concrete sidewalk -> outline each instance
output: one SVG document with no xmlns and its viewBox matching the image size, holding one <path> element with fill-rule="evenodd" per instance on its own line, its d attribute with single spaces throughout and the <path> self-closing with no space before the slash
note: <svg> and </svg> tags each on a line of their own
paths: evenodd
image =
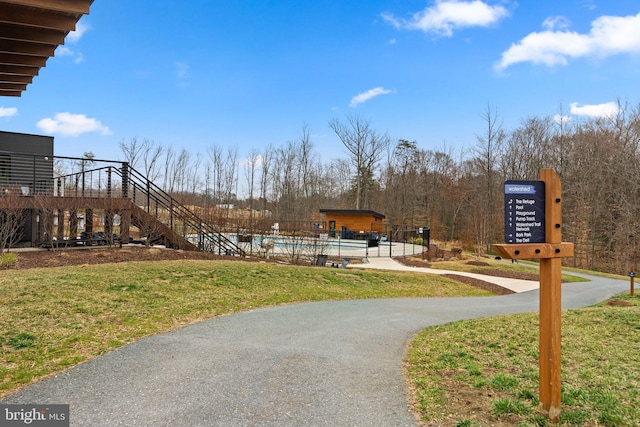
<svg viewBox="0 0 640 427">
<path fill-rule="evenodd" d="M 539 282 L 526 280 L 505 278 L 457 271 L 436 269 L 419 267 L 412 267 L 404 265 L 397 261 L 391 258 L 369 258 L 368 261 L 361 264 L 348 264 L 352 268 L 375 269 L 406 271 L 418 272 L 431 274 L 442 275 L 453 274 L 463 276 L 470 277 L 492 283 L 515 292 L 525 292 L 537 289 L 539 288 Z"/>
</svg>

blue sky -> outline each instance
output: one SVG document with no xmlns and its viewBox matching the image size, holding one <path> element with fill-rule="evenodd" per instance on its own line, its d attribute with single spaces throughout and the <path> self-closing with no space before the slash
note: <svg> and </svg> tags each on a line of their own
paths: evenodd
<svg viewBox="0 0 640 427">
<path fill-rule="evenodd" d="M 134 0 L 95 0 L 90 11 L 20 98 L 0 97 L 0 130 L 54 135 L 56 155 L 79 156 L 90 150 L 100 159 L 122 159 L 118 143 L 138 136 L 175 149 L 205 154 L 208 146 L 238 147 L 241 158 L 251 150 L 295 140 L 306 123 L 317 151 L 325 161 L 346 155 L 339 141 L 328 126 L 330 119 L 358 115 L 392 138 L 414 140 L 424 149 L 454 148 L 460 150 L 473 146 L 486 125 L 482 117 L 489 107 L 497 112 L 505 130 L 513 129 L 528 117 L 564 114 L 574 120 L 615 113 L 617 100 L 637 106 L 640 101 L 640 2 L 628 0 L 506 1 L 402 0 L 344 1 L 328 0 L 300 1 Z"/>
</svg>

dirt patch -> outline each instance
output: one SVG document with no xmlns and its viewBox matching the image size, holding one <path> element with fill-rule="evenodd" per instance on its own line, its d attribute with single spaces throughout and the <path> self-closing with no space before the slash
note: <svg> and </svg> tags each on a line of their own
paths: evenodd
<svg viewBox="0 0 640 427">
<path fill-rule="evenodd" d="M 203 251 L 192 251 L 168 249 L 157 247 L 148 247 L 141 245 L 126 245 L 122 248 L 114 247 L 70 248 L 54 250 L 37 249 L 19 250 L 12 250 L 11 253 L 17 254 L 17 264 L 8 269 L 25 269 L 45 267 L 60 267 L 76 265 L 114 263 L 133 261 L 193 260 L 225 260 L 251 262 L 269 262 L 285 264 L 289 264 L 290 260 L 284 257 L 272 256 L 269 261 L 262 258 L 219 255 Z M 343 263 L 343 258 L 332 258 L 328 261 L 338 264 Z M 363 262 L 359 259 L 350 259 L 349 263 L 354 264 Z"/>
<path fill-rule="evenodd" d="M 218 260 L 222 259 L 239 260 L 237 257 L 218 255 L 200 251 L 169 250 L 162 248 L 139 246 L 128 246 L 121 248 L 103 248 L 52 250 L 39 250 L 17 251 L 17 262 L 15 266 L 10 267 L 10 269 L 25 269 L 45 267 L 61 267 L 75 265 L 94 264 L 115 263 L 133 261 L 184 260 L 188 259 L 201 260 Z"/>
<path fill-rule="evenodd" d="M 635 305 L 630 302 L 621 300 L 608 300 L 607 305 L 614 306 L 633 307 L 631 306 Z"/>
<path fill-rule="evenodd" d="M 507 271 L 498 269 L 482 268 L 472 270 L 473 273 L 490 276 L 526 280 L 539 281 L 539 273 L 527 272 Z M 428 260 L 416 257 L 405 257 L 395 259 L 402 264 L 407 266 L 414 267 L 430 268 L 437 262 L 429 262 Z M 489 266 L 490 264 L 480 261 L 469 261 L 467 264 L 480 267 Z"/>
<path fill-rule="evenodd" d="M 428 259 L 424 258 L 414 257 L 405 257 L 401 258 L 396 258 L 394 259 L 404 265 L 412 267 L 431 268 L 431 264 Z"/>
<path fill-rule="evenodd" d="M 484 290 L 492 292 L 497 295 L 506 295 L 514 293 L 513 291 L 491 283 L 478 279 L 461 275 L 451 274 L 447 274 L 443 276 Z M 534 273 L 504 271 L 495 269 L 487 269 L 483 268 L 473 271 L 473 273 L 497 277 L 501 277 L 528 280 L 538 280 L 538 275 Z M 404 265 L 414 267 L 430 268 L 435 262 L 430 262 L 426 259 L 415 257 L 396 258 L 396 260 Z M 471 264 L 475 266 L 487 266 L 490 264 L 480 261 L 470 261 L 466 264 Z"/>
<path fill-rule="evenodd" d="M 515 292 L 509 289 L 502 287 L 498 285 L 474 278 L 460 275 L 450 274 L 446 274 L 443 276 L 454 280 L 464 283 L 471 286 L 491 292 L 497 295 L 507 295 L 515 293 Z"/>
<path fill-rule="evenodd" d="M 472 270 L 473 273 L 481 274 L 490 276 L 501 277 L 516 279 L 535 281 L 539 281 L 539 274 L 532 272 L 508 271 L 496 269 L 491 269 L 481 268 L 483 269 Z"/>
<path fill-rule="evenodd" d="M 466 264 L 475 266 L 486 267 L 490 266 L 490 264 L 486 262 L 482 261 L 468 261 Z"/>
</svg>

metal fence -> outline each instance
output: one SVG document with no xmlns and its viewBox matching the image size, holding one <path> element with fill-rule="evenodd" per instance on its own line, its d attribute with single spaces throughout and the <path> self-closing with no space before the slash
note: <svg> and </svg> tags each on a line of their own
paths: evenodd
<svg viewBox="0 0 640 427">
<path fill-rule="evenodd" d="M 283 221 L 268 217 L 236 218 L 215 216 L 214 211 L 207 207 L 196 207 L 197 211 L 188 208 L 124 162 L 106 160 L 0 152 L 0 189 L 3 193 L 24 196 L 43 196 L 85 198 L 129 198 L 139 207 L 178 234 L 187 238 L 202 249 L 222 253 L 256 253 L 255 244 L 267 236 L 304 236 L 312 238 L 329 238 L 337 255 L 341 256 L 349 251 L 356 250 L 367 256 L 390 256 L 417 255 L 430 245 L 429 227 L 416 228 L 405 225 L 384 225 L 382 231 L 367 231 L 355 233 L 334 230 L 332 235 L 325 222 L 315 220 Z M 349 242 L 359 241 L 363 246 L 354 246 Z"/>
</svg>

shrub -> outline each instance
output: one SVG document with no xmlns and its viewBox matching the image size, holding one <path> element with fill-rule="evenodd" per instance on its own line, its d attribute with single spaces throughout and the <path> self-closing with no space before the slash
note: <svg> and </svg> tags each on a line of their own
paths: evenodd
<svg viewBox="0 0 640 427">
<path fill-rule="evenodd" d="M 6 253 L 0 256 L 0 267 L 3 268 L 7 268 L 15 266 L 17 263 L 17 255 L 14 253 Z"/>
</svg>

